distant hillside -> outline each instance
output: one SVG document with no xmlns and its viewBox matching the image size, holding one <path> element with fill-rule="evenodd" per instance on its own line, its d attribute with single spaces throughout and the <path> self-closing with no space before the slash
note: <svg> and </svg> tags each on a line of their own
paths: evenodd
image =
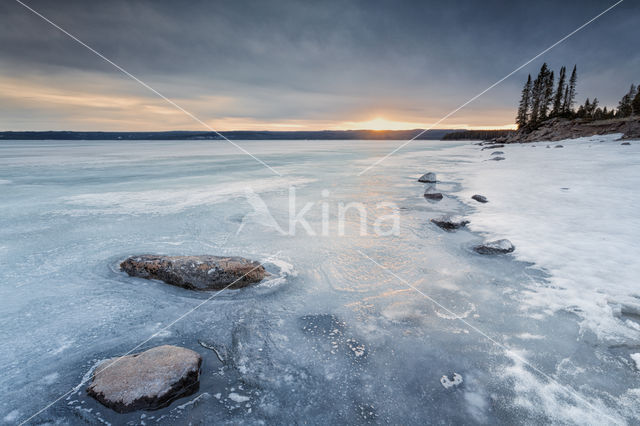
<svg viewBox="0 0 640 426">
<path fill-rule="evenodd" d="M 213 132 L 187 131 L 152 132 L 86 132 L 64 131 L 6 131 L 0 133 L 0 140 L 136 140 L 223 140 L 220 136 Z M 422 129 L 413 130 L 356 130 L 298 131 L 234 131 L 220 132 L 227 138 L 233 140 L 410 140 L 420 133 Z M 447 134 L 458 131 L 455 129 L 433 129 L 425 132 L 416 139 L 423 140 L 442 140 Z"/>
<path fill-rule="evenodd" d="M 490 140 L 501 137 L 505 137 L 513 133 L 513 130 L 466 130 L 462 131 L 458 131 L 449 133 L 442 138 L 444 140 Z"/>
</svg>

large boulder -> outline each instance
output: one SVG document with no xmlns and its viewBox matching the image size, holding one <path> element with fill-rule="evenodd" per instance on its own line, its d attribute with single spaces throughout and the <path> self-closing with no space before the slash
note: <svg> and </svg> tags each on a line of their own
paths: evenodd
<svg viewBox="0 0 640 426">
<path fill-rule="evenodd" d="M 169 284 L 193 290 L 220 290 L 230 286 L 230 288 L 240 288 L 260 281 L 269 273 L 257 262 L 240 257 L 196 256 L 175 256 L 141 255 L 130 257 L 121 263 L 121 268 L 131 276 L 161 280 Z"/>
<path fill-rule="evenodd" d="M 432 172 L 428 172 L 420 177 L 418 180 L 419 182 L 428 183 L 435 183 L 437 182 L 436 178 L 436 174 Z"/>
<path fill-rule="evenodd" d="M 505 239 L 501 239 L 494 241 L 486 242 L 482 244 L 475 246 L 474 249 L 477 253 L 485 255 L 502 254 L 510 253 L 514 251 L 515 247 L 509 240 Z"/>
<path fill-rule="evenodd" d="M 465 226 L 470 223 L 468 221 L 456 216 L 445 216 L 443 217 L 434 219 L 430 219 L 432 223 L 445 230 L 450 231 L 456 230 Z"/>
<path fill-rule="evenodd" d="M 87 393 L 104 405 L 120 413 L 130 412 L 137 410 L 152 410 L 167 406 L 175 399 L 193 394 L 198 390 L 200 370 L 202 359 L 198 353 L 182 347 L 163 345 L 140 353 L 109 359 L 99 364 L 94 373 L 92 382 L 87 389 Z"/>
</svg>

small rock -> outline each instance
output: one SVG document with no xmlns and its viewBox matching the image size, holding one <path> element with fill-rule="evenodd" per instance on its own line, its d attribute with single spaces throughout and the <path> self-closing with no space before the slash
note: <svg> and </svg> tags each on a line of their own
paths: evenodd
<svg viewBox="0 0 640 426">
<path fill-rule="evenodd" d="M 202 358 L 198 353 L 182 347 L 163 345 L 140 353 L 109 359 L 99 364 L 94 373 L 92 382 L 87 389 L 87 393 L 104 405 L 120 413 L 124 413 L 142 409 L 151 410 L 167 406 L 176 398 L 191 395 L 199 389 L 199 377 Z"/>
<path fill-rule="evenodd" d="M 458 217 L 452 217 L 447 216 L 435 219 L 431 219 L 431 222 L 435 224 L 439 227 L 448 231 L 456 230 L 467 225 L 469 222 L 468 220 L 464 220 Z"/>
<path fill-rule="evenodd" d="M 554 148 L 563 148 L 563 145 L 557 144 L 559 145 L 555 145 Z"/>
<path fill-rule="evenodd" d="M 502 254 L 510 253 L 514 251 L 515 247 L 509 240 L 505 239 L 488 242 L 475 246 L 474 249 L 477 253 L 485 255 Z"/>
<path fill-rule="evenodd" d="M 488 145 L 482 148 L 482 150 L 493 149 L 501 148 L 504 147 L 504 144 L 491 144 L 493 145 Z"/>
<path fill-rule="evenodd" d="M 490 154 L 491 156 L 498 155 L 504 155 L 504 152 L 502 151 L 495 151 Z"/>
<path fill-rule="evenodd" d="M 260 281 L 268 275 L 263 266 L 254 261 L 239 257 L 195 256 L 173 256 L 142 255 L 130 257 L 121 263 L 121 268 L 131 276 L 161 280 L 169 284 L 193 290 L 221 290 L 231 285 L 231 288 L 240 288 Z"/>
<path fill-rule="evenodd" d="M 457 373 L 455 373 L 451 376 L 443 375 L 440 380 L 440 384 L 447 389 L 454 387 L 456 387 L 463 383 L 463 379 L 461 375 Z"/>
<path fill-rule="evenodd" d="M 425 198 L 429 200 L 431 200 L 438 201 L 443 199 L 443 194 L 438 192 L 425 192 L 424 195 Z"/>
<path fill-rule="evenodd" d="M 624 142 L 622 143 L 620 144 L 622 145 L 632 145 L 628 142 Z"/>
<path fill-rule="evenodd" d="M 488 201 L 488 199 L 484 196 L 477 194 L 476 194 L 471 197 L 471 198 L 481 203 L 487 203 Z"/>
<path fill-rule="evenodd" d="M 495 161 L 500 161 L 505 160 L 505 157 L 499 156 L 495 156 L 489 159 Z"/>
<path fill-rule="evenodd" d="M 428 183 L 436 183 L 436 174 L 432 172 L 428 172 L 420 177 L 418 180 L 419 182 Z"/>
</svg>

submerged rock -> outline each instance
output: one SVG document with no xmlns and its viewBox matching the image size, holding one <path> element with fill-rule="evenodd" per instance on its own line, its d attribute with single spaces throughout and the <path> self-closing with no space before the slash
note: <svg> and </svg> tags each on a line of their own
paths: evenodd
<svg viewBox="0 0 640 426">
<path fill-rule="evenodd" d="M 436 183 L 436 174 L 432 172 L 428 172 L 420 177 L 418 180 L 419 182 L 428 183 Z"/>
<path fill-rule="evenodd" d="M 620 144 L 622 145 L 632 145 L 628 142 L 624 142 L 622 143 Z"/>
<path fill-rule="evenodd" d="M 121 263 L 121 268 L 131 276 L 161 280 L 169 284 L 193 290 L 220 290 L 231 285 L 231 288 L 240 288 L 260 281 L 269 273 L 257 262 L 239 257 L 197 256 L 175 256 L 141 255 L 130 257 Z"/>
<path fill-rule="evenodd" d="M 502 239 L 494 241 L 488 242 L 475 246 L 474 249 L 477 253 L 485 255 L 500 254 L 504 254 L 513 252 L 515 250 L 515 246 L 507 239 Z"/>
<path fill-rule="evenodd" d="M 505 157 L 499 156 L 495 156 L 489 159 L 495 161 L 500 161 L 505 160 Z"/>
<path fill-rule="evenodd" d="M 563 148 L 564 146 L 559 144 L 557 145 L 555 145 L 554 148 Z"/>
<path fill-rule="evenodd" d="M 500 155 L 504 155 L 504 152 L 502 151 L 495 151 L 490 154 L 491 156 Z"/>
<path fill-rule="evenodd" d="M 137 410 L 151 410 L 165 407 L 177 398 L 190 395 L 198 391 L 200 368 L 203 359 L 197 352 L 181 347 L 164 345 L 136 354 L 105 360 L 96 368 L 92 382 L 87 389 L 87 393 L 104 405 L 120 413 L 130 412 Z"/>
<path fill-rule="evenodd" d="M 487 203 L 488 201 L 488 199 L 484 196 L 477 194 L 476 194 L 471 197 L 471 198 L 481 203 Z"/>
<path fill-rule="evenodd" d="M 453 375 L 451 376 L 443 375 L 440 380 L 440 382 L 445 389 L 450 389 L 448 388 L 456 387 L 463 383 L 463 379 L 461 375 L 457 373 L 453 373 Z"/>
<path fill-rule="evenodd" d="M 438 201 L 443 199 L 443 194 L 438 192 L 430 192 L 430 191 L 424 193 L 424 197 L 429 200 L 431 200 Z"/>
<path fill-rule="evenodd" d="M 448 231 L 455 230 L 465 226 L 470 223 L 468 220 L 464 220 L 458 217 L 445 216 L 440 218 L 430 220 L 439 227 Z"/>
</svg>

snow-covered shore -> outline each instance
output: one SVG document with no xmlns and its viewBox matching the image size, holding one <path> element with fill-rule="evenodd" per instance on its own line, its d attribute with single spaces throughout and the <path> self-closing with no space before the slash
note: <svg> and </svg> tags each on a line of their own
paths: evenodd
<svg viewBox="0 0 640 426">
<path fill-rule="evenodd" d="M 549 273 L 549 286 L 535 285 L 532 279 L 531 289 L 524 302 L 523 309 L 542 308 L 549 314 L 564 309 L 581 317 L 582 332 L 591 331 L 611 343 L 627 343 L 640 339 L 640 324 L 637 319 L 640 309 L 640 225 L 637 218 L 640 211 L 640 144 L 622 145 L 617 134 L 551 142 L 507 145 L 499 149 L 504 152 L 505 161 L 490 161 L 492 149 L 481 151 L 476 145 L 457 149 L 478 151 L 479 161 L 464 163 L 458 171 L 463 179 L 462 197 L 477 206 L 470 217 L 472 230 L 487 233 L 496 238 L 508 238 L 518 247 L 514 254 L 518 259 L 534 263 Z M 489 204 L 479 204 L 469 199 L 474 193 L 488 196 Z"/>
</svg>

